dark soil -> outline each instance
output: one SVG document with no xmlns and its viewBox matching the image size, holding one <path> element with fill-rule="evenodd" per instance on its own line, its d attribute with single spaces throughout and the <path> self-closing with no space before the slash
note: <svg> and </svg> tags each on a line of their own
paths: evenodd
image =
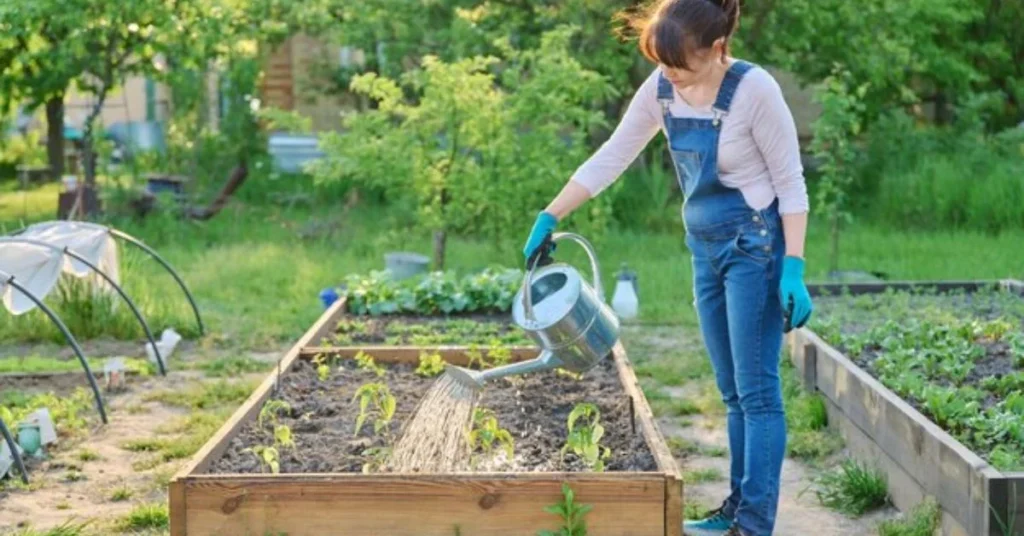
<svg viewBox="0 0 1024 536">
<path fill-rule="evenodd" d="M 566 454 L 565 463 L 560 462 L 560 451 L 567 434 L 566 418 L 576 403 L 591 402 L 599 407 L 605 432 L 601 444 L 611 449 L 611 457 L 606 462 L 606 471 L 647 471 L 656 469 L 656 464 L 638 428 L 634 431 L 629 399 L 622 389 L 613 362 L 607 360 L 578 380 L 551 371 L 491 382 L 484 391 L 479 406 L 494 411 L 500 426 L 507 429 L 515 439 L 514 460 L 510 463 L 487 463 L 487 470 L 510 471 L 583 471 L 587 468 L 571 451 Z M 282 375 L 278 393 L 270 398 L 289 402 L 292 410 L 279 421 L 290 426 L 296 447 L 280 449 L 280 473 L 360 472 L 368 458 L 363 453 L 366 449 L 385 445 L 382 438 L 374 436 L 372 423 L 367 422 L 357 437 L 354 432 L 359 403 L 351 399 L 360 385 L 378 379 L 373 373 L 358 370 L 352 361 L 343 362 L 324 383 L 319 380 L 311 363 L 303 361 L 292 371 Z M 212 473 L 259 473 L 265 471 L 253 453 L 244 450 L 257 445 L 273 444 L 273 426 L 265 422 L 261 429 L 253 420 L 232 440 L 222 457 L 212 464 Z M 398 402 L 391 429 L 397 433 L 436 378 L 417 377 L 412 365 L 387 365 L 387 373 L 379 381 L 385 382 Z"/>
<path fill-rule="evenodd" d="M 346 316 L 337 324 L 333 343 L 341 345 L 366 344 L 410 345 L 467 344 L 488 345 L 494 343 L 509 345 L 534 345 L 527 334 L 512 322 L 511 316 L 507 314 L 466 314 L 447 317 L 403 315 L 369 316 Z"/>
</svg>

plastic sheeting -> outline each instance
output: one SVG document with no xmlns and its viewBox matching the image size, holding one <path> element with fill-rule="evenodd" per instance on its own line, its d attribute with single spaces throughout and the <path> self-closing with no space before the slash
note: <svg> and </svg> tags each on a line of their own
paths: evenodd
<svg viewBox="0 0 1024 536">
<path fill-rule="evenodd" d="M 86 278 L 101 291 L 114 292 L 113 288 L 86 265 L 63 252 L 65 247 L 95 265 L 115 282 L 119 283 L 118 245 L 105 227 L 81 224 L 69 221 L 37 223 L 13 238 L 35 240 L 61 249 L 49 248 L 38 244 L 0 241 L 0 269 L 10 274 L 37 297 L 43 300 L 57 285 L 62 272 L 80 278 Z M 14 315 L 20 315 L 35 308 L 34 302 L 13 287 L 2 285 L 0 289 L 2 293 L 4 306 Z"/>
</svg>

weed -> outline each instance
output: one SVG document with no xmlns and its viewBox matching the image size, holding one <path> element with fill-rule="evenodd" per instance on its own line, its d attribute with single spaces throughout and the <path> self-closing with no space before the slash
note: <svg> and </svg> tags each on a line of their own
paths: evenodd
<svg viewBox="0 0 1024 536">
<path fill-rule="evenodd" d="M 700 408 L 691 400 L 681 397 L 673 397 L 657 389 L 648 391 L 647 397 L 652 409 L 657 416 L 667 416 L 678 417 L 692 415 L 701 413 Z"/>
<path fill-rule="evenodd" d="M 68 471 L 65 475 L 64 480 L 66 482 L 77 482 L 82 481 L 88 479 L 84 474 L 77 470 L 72 469 Z"/>
<path fill-rule="evenodd" d="M 55 509 L 58 510 L 66 510 L 71 509 L 71 505 L 67 501 L 63 501 L 55 505 Z"/>
<path fill-rule="evenodd" d="M 441 373 L 445 370 L 446 363 L 443 359 L 440 354 L 436 352 L 432 353 L 423 352 L 419 358 L 419 364 L 414 373 L 424 377 L 434 377 Z"/>
<path fill-rule="evenodd" d="M 125 485 L 121 485 L 120 487 L 116 488 L 111 492 L 109 500 L 113 502 L 120 502 L 125 501 L 129 499 L 133 496 L 133 492 L 130 488 Z"/>
<path fill-rule="evenodd" d="M 684 504 L 683 513 L 683 518 L 687 520 L 702 519 L 713 509 L 704 504 L 694 501 L 687 500 Z"/>
<path fill-rule="evenodd" d="M 820 460 L 837 452 L 846 444 L 840 435 L 830 430 L 819 430 L 807 431 L 795 430 L 790 433 L 786 446 L 788 455 L 793 458 L 808 461 Z"/>
<path fill-rule="evenodd" d="M 609 448 L 600 446 L 600 441 L 604 434 L 604 429 L 600 422 L 600 412 L 596 405 L 589 403 L 581 403 L 576 405 L 570 413 L 567 420 L 568 430 L 568 435 L 566 443 L 561 450 L 561 455 L 563 459 L 566 452 L 570 449 L 585 462 L 587 466 L 599 472 L 604 471 L 604 461 L 612 455 Z"/>
<path fill-rule="evenodd" d="M 77 453 L 77 459 L 82 462 L 96 461 L 101 459 L 98 453 L 90 449 L 84 448 Z"/>
<path fill-rule="evenodd" d="M 358 436 L 367 418 L 373 418 L 374 435 L 388 434 L 389 426 L 396 410 L 396 400 L 386 385 L 382 383 L 370 383 L 359 386 L 352 400 L 358 399 L 360 404 L 360 410 L 356 423 L 355 435 Z"/>
<path fill-rule="evenodd" d="M 169 514 L 167 504 L 151 503 L 138 505 L 116 523 L 117 527 L 123 531 L 133 530 L 158 529 L 166 529 L 169 525 Z"/>
<path fill-rule="evenodd" d="M 878 536 L 932 536 L 938 528 L 941 520 L 941 512 L 935 499 L 927 496 L 926 499 L 901 518 L 882 521 L 878 526 Z"/>
<path fill-rule="evenodd" d="M 695 442 L 679 437 L 669 437 L 667 440 L 667 445 L 676 457 L 687 457 L 685 456 L 696 454 L 700 452 L 700 447 Z"/>
<path fill-rule="evenodd" d="M 701 446 L 701 454 L 710 457 L 724 457 L 728 455 L 728 448 L 720 446 Z"/>
<path fill-rule="evenodd" d="M 701 469 L 693 469 L 684 471 L 682 477 L 685 484 L 694 484 L 718 481 L 724 479 L 721 471 L 716 468 L 705 468 Z"/>
<path fill-rule="evenodd" d="M 567 483 L 562 483 L 562 490 L 563 500 L 559 503 L 544 507 L 545 512 L 557 515 L 561 518 L 562 524 L 557 531 L 545 530 L 538 531 L 537 536 L 587 536 L 587 527 L 584 517 L 593 509 L 592 505 L 576 503 L 574 493 Z"/>
<path fill-rule="evenodd" d="M 851 458 L 846 458 L 838 468 L 824 473 L 816 479 L 817 488 L 815 492 L 822 505 L 852 516 L 859 516 L 870 510 L 883 506 L 888 503 L 887 476 L 880 470 L 863 465 Z"/>
<path fill-rule="evenodd" d="M 493 411 L 483 408 L 475 408 L 473 416 L 473 421 L 470 429 L 467 434 L 467 442 L 471 453 L 482 450 L 485 455 L 490 456 L 496 444 L 503 447 L 509 460 L 513 460 L 514 448 L 514 439 L 509 431 L 500 427 Z"/>
</svg>

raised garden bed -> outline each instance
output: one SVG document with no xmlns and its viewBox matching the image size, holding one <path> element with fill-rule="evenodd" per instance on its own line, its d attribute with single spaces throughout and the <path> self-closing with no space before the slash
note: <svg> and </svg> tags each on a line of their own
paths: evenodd
<svg viewBox="0 0 1024 536">
<path fill-rule="evenodd" d="M 896 506 L 907 511 L 927 495 L 935 496 L 943 510 L 943 534 L 992 535 L 1016 534 L 1024 529 L 1024 336 L 1024 283 L 1010 281 L 914 282 L 813 286 L 817 314 L 810 327 L 793 331 L 788 338 L 793 362 L 802 371 L 806 386 L 824 395 L 831 422 L 841 430 L 853 452 L 858 456 L 872 459 L 888 472 L 891 495 Z"/>
<path fill-rule="evenodd" d="M 360 404 L 351 402 L 356 388 L 368 381 L 385 381 L 397 401 L 393 423 L 396 432 L 435 378 L 416 375 L 423 349 L 395 347 L 378 349 L 309 347 L 335 328 L 345 314 L 344 302 L 338 302 L 307 332 L 251 396 L 170 483 L 171 533 L 176 536 L 191 534 L 302 533 L 359 535 L 519 535 L 558 529 L 560 520 L 544 508 L 561 502 L 563 482 L 573 489 L 577 501 L 594 507 L 586 517 L 590 536 L 682 534 L 682 480 L 677 466 L 660 433 L 623 348 L 618 345 L 611 359 L 579 378 L 553 372 L 489 384 L 480 402 L 515 439 L 512 461 L 500 449 L 475 461 L 473 467 L 461 472 L 400 474 L 363 469 L 375 448 L 385 441 L 369 422 L 358 436 L 353 429 Z M 562 462 L 559 452 L 565 440 L 567 413 L 580 402 L 595 403 L 606 431 L 600 443 L 612 449 L 603 472 L 593 471 L 570 451 Z M 296 447 L 282 446 L 277 472 L 245 448 L 274 442 L 271 414 L 277 400 L 288 402 L 289 410 L 278 412 L 275 424 L 287 424 Z M 467 366 L 481 356 L 466 347 L 431 349 L 446 362 Z M 511 361 L 534 357 L 538 352 L 522 349 L 506 356 Z M 318 367 L 330 358 L 340 359 L 320 380 Z M 383 371 L 381 378 L 365 367 L 368 354 Z"/>
</svg>

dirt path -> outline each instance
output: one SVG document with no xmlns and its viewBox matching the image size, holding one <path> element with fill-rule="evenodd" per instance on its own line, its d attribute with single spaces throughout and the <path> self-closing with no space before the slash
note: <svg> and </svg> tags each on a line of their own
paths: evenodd
<svg viewBox="0 0 1024 536">
<path fill-rule="evenodd" d="M 686 445 L 686 455 L 677 455 L 685 475 L 693 481 L 685 485 L 685 498 L 690 505 L 686 510 L 716 507 L 729 493 L 729 474 L 728 441 L 724 426 L 724 409 L 718 400 L 699 335 L 695 329 L 680 327 L 628 327 L 624 331 L 624 341 L 641 375 L 647 370 L 661 372 L 664 381 L 649 376 L 644 382 L 646 392 L 656 390 L 674 401 L 692 401 L 698 413 L 680 416 L 660 412 L 658 420 L 666 439 L 678 446 Z M 878 521 L 895 515 L 896 510 L 889 508 L 854 519 L 820 506 L 812 491 L 800 496 L 820 471 L 801 461 L 789 458 L 784 461 L 780 501 L 775 536 L 801 536 L 811 534 L 834 536 L 859 536 L 875 534 Z M 823 467 L 831 466 L 831 458 L 818 463 Z M 838 460 L 840 453 L 831 457 Z"/>
</svg>

